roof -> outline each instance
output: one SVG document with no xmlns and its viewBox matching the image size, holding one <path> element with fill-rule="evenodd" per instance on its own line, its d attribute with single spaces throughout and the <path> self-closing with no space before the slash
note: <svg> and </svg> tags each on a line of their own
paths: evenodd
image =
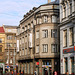
<svg viewBox="0 0 75 75">
<path fill-rule="evenodd" d="M 6 28 L 15 28 L 16 30 L 17 26 L 6 25 L 2 25 Z"/>
<path fill-rule="evenodd" d="M 0 27 L 0 33 L 5 33 L 4 28 L 2 27 Z"/>
</svg>

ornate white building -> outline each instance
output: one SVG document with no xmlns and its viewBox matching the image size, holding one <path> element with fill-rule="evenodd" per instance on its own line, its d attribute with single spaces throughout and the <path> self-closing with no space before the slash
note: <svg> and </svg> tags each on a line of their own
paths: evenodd
<svg viewBox="0 0 75 75">
<path fill-rule="evenodd" d="M 69 74 L 74 74 L 75 70 L 75 65 L 74 67 L 75 63 L 74 64 L 75 60 L 75 57 L 74 59 L 75 55 L 75 0 L 60 0 L 60 26 L 59 24 L 60 28 L 60 62 L 61 74 L 65 74 L 68 70 Z"/>
</svg>

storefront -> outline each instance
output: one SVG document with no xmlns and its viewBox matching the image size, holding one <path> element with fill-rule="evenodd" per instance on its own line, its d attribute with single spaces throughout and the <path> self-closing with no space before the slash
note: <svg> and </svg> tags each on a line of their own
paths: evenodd
<svg viewBox="0 0 75 75">
<path fill-rule="evenodd" d="M 68 71 L 69 73 L 70 74 L 74 74 L 74 51 L 75 53 L 74 48 L 67 48 L 69 49 L 64 49 L 63 52 L 63 58 L 64 56 L 63 61 L 64 59 L 63 67 L 64 73 L 65 75 Z"/>
</svg>

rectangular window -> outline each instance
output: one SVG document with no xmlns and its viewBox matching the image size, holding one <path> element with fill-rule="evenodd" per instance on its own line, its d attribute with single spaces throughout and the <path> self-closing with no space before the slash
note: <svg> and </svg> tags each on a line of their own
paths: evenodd
<svg viewBox="0 0 75 75">
<path fill-rule="evenodd" d="M 27 73 L 27 64 L 25 62 L 25 73 Z"/>
<path fill-rule="evenodd" d="M 12 35 L 7 35 L 7 40 L 11 40 L 12 39 Z"/>
<path fill-rule="evenodd" d="M 2 52 L 2 47 L 0 47 L 0 52 Z"/>
<path fill-rule="evenodd" d="M 74 73 L 74 57 L 71 57 L 71 74 Z"/>
<path fill-rule="evenodd" d="M 36 39 L 40 38 L 39 37 L 39 31 L 36 31 Z"/>
<path fill-rule="evenodd" d="M 0 39 L 0 43 L 2 43 L 2 39 Z"/>
<path fill-rule="evenodd" d="M 10 55 L 12 55 L 12 52 L 10 52 Z"/>
<path fill-rule="evenodd" d="M 43 52 L 48 52 L 48 44 L 43 44 Z"/>
<path fill-rule="evenodd" d="M 8 57 L 6 63 L 8 64 Z"/>
<path fill-rule="evenodd" d="M 22 52 L 23 52 L 22 55 L 24 55 L 24 49 L 23 47 Z"/>
<path fill-rule="evenodd" d="M 56 23 L 57 21 L 57 17 L 53 15 L 52 16 L 52 23 Z"/>
<path fill-rule="evenodd" d="M 47 23 L 48 21 L 48 16 L 44 16 L 44 23 Z"/>
<path fill-rule="evenodd" d="M 48 30 L 42 30 L 43 34 L 43 38 L 47 38 L 48 36 Z"/>
<path fill-rule="evenodd" d="M 36 53 L 39 53 L 39 45 L 37 45 L 36 48 Z"/>
<path fill-rule="evenodd" d="M 10 63 L 12 64 L 12 59 L 10 59 Z"/>
<path fill-rule="evenodd" d="M 67 30 L 64 30 L 63 33 L 63 47 L 66 47 L 67 45 Z"/>
<path fill-rule="evenodd" d="M 31 74 L 33 74 L 33 63 L 31 63 Z"/>
<path fill-rule="evenodd" d="M 63 59 L 65 60 L 65 73 L 67 73 L 68 69 L 68 62 L 67 58 Z"/>
<path fill-rule="evenodd" d="M 66 16 L 66 7 L 64 7 L 64 19 Z"/>
<path fill-rule="evenodd" d="M 30 63 L 28 63 L 28 74 L 30 74 Z"/>
<path fill-rule="evenodd" d="M 20 52 L 20 57 L 21 55 L 21 50 Z"/>
<path fill-rule="evenodd" d="M 7 43 L 7 47 L 13 47 L 13 44 L 11 43 Z"/>
<path fill-rule="evenodd" d="M 70 46 L 73 45 L 74 45 L 74 38 L 73 27 L 69 29 L 70 31 L 69 35 L 69 39 L 70 43 L 69 41 Z"/>
<path fill-rule="evenodd" d="M 70 14 L 72 14 L 72 0 L 70 0 Z"/>
<path fill-rule="evenodd" d="M 57 44 L 51 44 L 51 52 L 53 53 L 57 53 Z"/>
<path fill-rule="evenodd" d="M 57 29 L 51 29 L 51 37 L 53 38 L 57 38 Z"/>
</svg>

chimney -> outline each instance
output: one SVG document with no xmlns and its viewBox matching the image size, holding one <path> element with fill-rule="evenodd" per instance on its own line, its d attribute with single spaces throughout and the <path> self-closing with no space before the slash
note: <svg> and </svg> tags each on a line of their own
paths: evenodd
<svg viewBox="0 0 75 75">
<path fill-rule="evenodd" d="M 52 2 L 50 1 L 52 0 L 48 0 L 48 3 Z"/>
</svg>

